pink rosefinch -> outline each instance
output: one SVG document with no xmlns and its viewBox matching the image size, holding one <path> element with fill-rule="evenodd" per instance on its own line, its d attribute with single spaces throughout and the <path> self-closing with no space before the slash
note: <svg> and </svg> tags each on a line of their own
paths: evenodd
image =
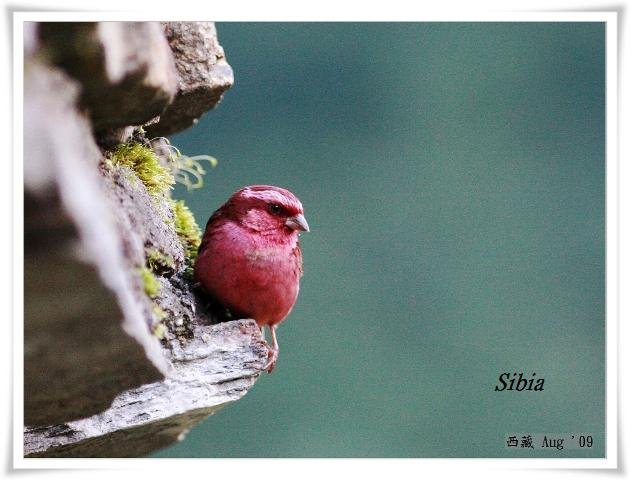
<svg viewBox="0 0 630 480">
<path fill-rule="evenodd" d="M 227 308 L 235 318 L 254 318 L 262 331 L 265 324 L 270 330 L 273 344 L 270 348 L 268 362 L 265 368 L 271 374 L 278 357 L 277 326 L 290 312 L 297 298 L 302 270 L 302 256 L 298 240 L 299 231 L 309 231 L 300 201 L 288 190 L 273 186 L 257 185 L 243 188 L 235 193 L 209 218 L 194 269 L 195 279 L 211 297 Z"/>
</svg>

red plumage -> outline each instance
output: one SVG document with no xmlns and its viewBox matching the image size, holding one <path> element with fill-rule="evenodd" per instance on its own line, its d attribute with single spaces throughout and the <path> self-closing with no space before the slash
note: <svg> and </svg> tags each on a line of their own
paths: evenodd
<svg viewBox="0 0 630 480">
<path fill-rule="evenodd" d="M 227 308 L 237 318 L 254 318 L 261 328 L 268 326 L 271 332 L 273 343 L 266 368 L 270 373 L 273 369 L 278 355 L 276 327 L 290 312 L 298 296 L 300 279 L 302 275 L 302 255 L 298 240 L 299 232 L 309 230 L 300 201 L 290 191 L 274 186 L 256 185 L 243 188 L 236 192 L 209 218 L 195 265 L 195 280 L 217 301 Z"/>
</svg>

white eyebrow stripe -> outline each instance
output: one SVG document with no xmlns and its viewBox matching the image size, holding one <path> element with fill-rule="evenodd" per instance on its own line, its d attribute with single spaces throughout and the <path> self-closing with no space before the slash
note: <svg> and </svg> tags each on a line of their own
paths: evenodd
<svg viewBox="0 0 630 480">
<path fill-rule="evenodd" d="M 267 202 L 277 203 L 284 206 L 297 206 L 301 207 L 301 204 L 286 196 L 279 192 L 272 190 L 260 190 L 256 191 L 248 189 L 244 189 L 242 193 L 243 197 L 248 198 L 256 198 L 261 199 Z"/>
</svg>

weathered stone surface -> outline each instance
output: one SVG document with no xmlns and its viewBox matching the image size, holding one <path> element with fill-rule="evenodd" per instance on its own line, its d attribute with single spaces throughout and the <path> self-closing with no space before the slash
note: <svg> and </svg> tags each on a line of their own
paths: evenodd
<svg viewBox="0 0 630 480">
<path fill-rule="evenodd" d="M 81 83 L 81 104 L 89 110 L 95 131 L 144 124 L 160 114 L 173 97 L 177 89 L 177 77 L 172 54 L 159 22 L 122 22 L 76 23 L 53 22 L 40 24 L 40 37 L 50 58 Z"/>
<path fill-rule="evenodd" d="M 145 265 L 146 252 L 152 248 L 173 259 L 173 272 L 182 270 L 184 266 L 184 253 L 183 248 L 172 224 L 173 220 L 173 214 L 166 198 L 152 197 L 132 170 L 125 167 L 101 169 L 106 188 L 106 193 L 109 199 L 111 211 L 116 213 L 116 222 L 118 226 L 121 240 L 125 254 L 130 266 L 137 268 Z"/>
<path fill-rule="evenodd" d="M 117 145 L 128 141 L 132 139 L 134 128 L 132 125 L 127 127 L 109 128 L 95 132 L 95 139 L 100 148 L 107 149 L 112 149 Z"/>
<path fill-rule="evenodd" d="M 161 115 L 159 122 L 146 127 L 150 136 L 166 136 L 190 127 L 207 111 L 214 107 L 221 99 L 225 91 L 232 86 L 234 79 L 233 72 L 225 57 L 223 49 L 218 42 L 216 29 L 213 22 L 167 22 L 163 24 L 165 33 L 174 56 L 177 70 L 178 84 L 177 93 L 173 101 Z"/>
<path fill-rule="evenodd" d="M 92 415 L 107 408 L 118 393 L 163 376 L 146 356 L 142 347 L 123 331 L 121 319 L 123 315 L 113 292 L 104 286 L 96 268 L 78 257 L 78 234 L 71 220 L 62 209 L 58 198 L 33 197 L 28 193 L 25 202 L 25 293 L 27 300 L 25 304 L 25 423 L 29 425 L 48 425 Z M 116 353 L 118 361 L 112 362 L 112 348 Z"/>
<path fill-rule="evenodd" d="M 267 347 L 254 320 L 245 320 L 213 325 L 193 293 L 182 243 L 176 232 L 170 195 L 148 190 L 131 163 L 113 161 L 102 149 L 131 138 L 148 147 L 150 142 L 130 125 L 151 121 L 166 100 L 170 52 L 159 24 L 107 24 L 33 24 L 26 28 L 24 130 L 25 226 L 25 453 L 32 456 L 139 456 L 182 438 L 188 429 L 227 403 L 239 399 L 252 386 L 267 360 Z M 147 288 L 147 278 L 160 286 L 150 294 Z"/>
<path fill-rule="evenodd" d="M 30 59 L 26 63 L 24 116 L 25 202 L 25 424 L 30 425 L 46 425 L 88 416 L 105 409 L 121 391 L 160 379 L 169 369 L 157 340 L 149 335 L 145 315 L 139 307 L 127 262 L 120 248 L 120 240 L 97 168 L 102 155 L 92 140 L 90 125 L 86 118 L 76 110 L 77 84 L 59 70 Z"/>
<path fill-rule="evenodd" d="M 165 380 L 126 391 L 116 398 L 109 409 L 98 415 L 85 419 L 44 428 L 27 428 L 25 432 L 25 452 L 26 456 L 119 457 L 140 456 L 182 439 L 190 428 L 225 405 L 242 397 L 252 385 L 266 362 L 267 350 L 259 329 L 253 320 L 239 320 L 211 326 L 195 324 L 192 338 L 182 344 L 174 342 L 169 356 L 173 364 L 173 373 Z"/>
</svg>

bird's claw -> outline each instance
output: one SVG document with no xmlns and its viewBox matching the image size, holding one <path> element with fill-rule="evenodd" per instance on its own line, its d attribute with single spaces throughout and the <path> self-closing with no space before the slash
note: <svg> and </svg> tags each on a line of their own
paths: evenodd
<svg viewBox="0 0 630 480">
<path fill-rule="evenodd" d="M 267 358 L 268 360 L 266 364 L 263 368 L 264 371 L 265 369 L 268 373 L 272 373 L 272 372 L 275 367 L 278 357 L 278 350 L 273 348 L 272 347 L 268 345 L 268 356 Z"/>
</svg>

